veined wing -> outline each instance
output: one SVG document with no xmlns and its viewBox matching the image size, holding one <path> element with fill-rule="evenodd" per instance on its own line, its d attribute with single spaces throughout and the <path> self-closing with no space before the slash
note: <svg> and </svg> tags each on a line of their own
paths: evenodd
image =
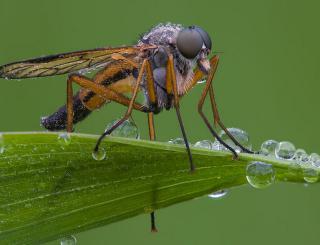
<svg viewBox="0 0 320 245">
<path fill-rule="evenodd" d="M 127 47 L 113 48 L 102 48 L 90 50 L 72 52 L 53 55 L 26 60 L 12 63 L 0 66 L 0 77 L 10 79 L 15 79 L 50 76 L 63 74 L 75 72 L 83 69 L 103 66 L 112 60 L 112 55 L 118 54 L 126 58 L 132 58 L 138 55 L 141 51 L 142 47 L 132 46 Z M 144 47 L 146 50 L 148 47 Z"/>
</svg>

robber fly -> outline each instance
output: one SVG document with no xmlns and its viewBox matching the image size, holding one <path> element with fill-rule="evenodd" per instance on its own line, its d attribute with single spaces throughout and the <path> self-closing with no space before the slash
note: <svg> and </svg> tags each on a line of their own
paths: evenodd
<svg viewBox="0 0 320 245">
<path fill-rule="evenodd" d="M 216 133 L 202 110 L 205 99 L 209 92 L 214 119 L 214 123 L 219 125 L 231 139 L 237 145 L 245 152 L 251 152 L 235 140 L 222 123 L 220 119 L 214 97 L 212 81 L 220 58 L 215 54 L 209 61 L 208 56 L 212 50 L 212 42 L 208 33 L 198 26 L 191 26 L 184 28 L 180 24 L 159 24 L 143 35 L 136 45 L 116 48 L 103 48 L 59 54 L 11 63 L 0 67 L 0 77 L 8 79 L 16 79 L 51 76 L 64 74 L 68 74 L 67 85 L 67 103 L 50 116 L 41 119 L 41 124 L 50 131 L 66 129 L 69 133 L 73 131 L 73 125 L 83 120 L 94 110 L 111 101 L 127 106 L 127 110 L 124 117 L 101 135 L 94 149 L 96 152 L 103 138 L 109 134 L 130 117 L 132 110 L 148 113 L 148 120 L 150 139 L 155 140 L 153 116 L 165 109 L 175 108 L 189 158 L 191 172 L 195 169 L 190 151 L 179 108 L 179 101 L 198 81 L 206 78 L 206 84 L 198 104 L 198 110 L 206 125 L 214 137 L 237 157 L 235 150 L 225 143 Z M 143 105 L 135 101 L 139 90 L 144 92 L 145 101 Z M 81 75 L 87 71 L 99 69 L 92 79 Z M 82 89 L 73 97 L 72 82 L 79 84 Z M 130 98 L 124 95 L 128 92 L 133 94 Z"/>
<path fill-rule="evenodd" d="M 196 85 L 197 81 L 206 79 L 206 83 L 198 104 L 198 111 L 212 135 L 237 157 L 236 151 L 224 142 L 215 131 L 202 110 L 205 99 L 209 94 L 215 125 L 219 125 L 223 129 L 233 142 L 245 152 L 252 152 L 245 148 L 230 134 L 221 121 L 217 110 L 212 83 L 220 56 L 216 55 L 209 59 L 209 55 L 212 50 L 212 42 L 208 33 L 198 26 L 190 26 L 185 28 L 178 24 L 159 24 L 143 35 L 136 45 L 116 48 L 103 48 L 59 54 L 6 64 L 0 67 L 0 77 L 8 79 L 16 79 L 51 76 L 63 74 L 68 74 L 67 85 L 67 103 L 50 116 L 41 119 L 41 124 L 50 131 L 66 129 L 69 133 L 73 131 L 73 125 L 83 120 L 94 110 L 112 101 L 126 106 L 127 110 L 123 117 L 115 124 L 104 132 L 97 141 L 94 151 L 98 151 L 101 142 L 105 136 L 109 134 L 131 116 L 132 111 L 136 110 L 147 113 L 150 139 L 155 141 L 154 116 L 163 110 L 175 109 L 188 154 L 191 172 L 195 169 L 193 161 L 179 108 L 179 101 L 186 93 Z M 135 101 L 139 90 L 144 93 L 145 103 L 141 104 Z M 92 78 L 84 77 L 83 73 L 91 69 L 99 71 Z M 73 83 L 79 84 L 81 88 L 75 96 L 72 87 Z M 151 212 L 152 230 L 155 230 L 154 213 Z M 131 97 L 126 96 L 127 93 L 132 93 Z"/>
</svg>

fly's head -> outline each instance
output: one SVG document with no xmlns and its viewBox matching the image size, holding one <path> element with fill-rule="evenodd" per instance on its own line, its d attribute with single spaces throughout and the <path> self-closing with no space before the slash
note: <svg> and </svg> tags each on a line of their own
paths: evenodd
<svg viewBox="0 0 320 245">
<path fill-rule="evenodd" d="M 200 70 L 206 74 L 208 74 L 210 67 L 210 63 L 208 59 L 208 55 L 210 54 L 212 47 L 212 42 L 210 37 L 208 33 L 201 28 L 197 26 L 190 26 L 181 30 L 180 30 L 177 36 L 176 42 L 176 46 L 181 55 L 187 59 L 191 60 L 195 60 Z"/>
</svg>

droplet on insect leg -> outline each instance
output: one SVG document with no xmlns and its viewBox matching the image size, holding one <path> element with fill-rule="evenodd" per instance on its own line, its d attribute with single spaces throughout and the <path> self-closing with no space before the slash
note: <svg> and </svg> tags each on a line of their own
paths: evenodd
<svg viewBox="0 0 320 245">
<path fill-rule="evenodd" d="M 97 151 L 93 151 L 92 154 L 93 159 L 98 160 L 96 161 L 100 161 L 106 158 L 106 151 L 103 149 L 105 148 L 99 147 Z"/>
<path fill-rule="evenodd" d="M 229 128 L 227 129 L 234 138 L 244 147 L 250 150 L 251 150 L 252 146 L 250 142 L 248 133 L 243 130 L 236 128 Z M 241 152 L 241 148 L 240 147 L 235 145 L 235 144 L 223 130 L 219 133 L 220 138 L 227 144 L 238 152 Z M 222 150 L 226 150 L 228 149 L 224 146 L 216 139 L 214 143 L 214 145 L 213 149 Z"/>
<path fill-rule="evenodd" d="M 129 119 L 125 121 L 114 130 L 112 132 L 110 135 L 116 137 L 124 137 L 129 138 L 140 139 L 140 134 L 136 124 L 131 120 Z M 118 119 L 116 119 L 108 124 L 106 128 L 107 131 L 109 129 L 113 126 L 120 120 Z"/>
</svg>

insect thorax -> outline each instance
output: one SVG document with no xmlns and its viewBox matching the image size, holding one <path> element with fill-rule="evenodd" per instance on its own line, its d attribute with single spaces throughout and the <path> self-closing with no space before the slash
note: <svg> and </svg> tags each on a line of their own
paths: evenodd
<svg viewBox="0 0 320 245">
<path fill-rule="evenodd" d="M 176 75 L 177 79 L 177 84 L 178 92 L 181 96 L 185 93 L 185 89 L 186 85 L 193 77 L 193 69 L 195 62 L 191 60 L 185 58 L 181 55 L 177 49 L 176 44 L 176 39 L 179 32 L 183 27 L 183 26 L 179 24 L 174 24 L 168 23 L 166 24 L 160 24 L 154 27 L 149 31 L 142 35 L 140 40 L 139 40 L 138 44 L 153 44 L 159 46 L 159 49 L 155 50 L 151 56 L 151 60 L 152 65 L 156 91 L 158 100 L 158 106 L 160 110 L 163 108 L 170 109 L 172 105 L 172 99 L 167 94 L 165 88 L 165 72 L 166 74 L 165 65 L 166 63 L 162 62 L 162 58 L 160 58 L 160 63 L 158 57 L 162 57 L 161 53 L 173 54 Z M 146 89 L 144 89 L 146 97 L 147 105 L 148 103 L 148 97 Z"/>
</svg>

